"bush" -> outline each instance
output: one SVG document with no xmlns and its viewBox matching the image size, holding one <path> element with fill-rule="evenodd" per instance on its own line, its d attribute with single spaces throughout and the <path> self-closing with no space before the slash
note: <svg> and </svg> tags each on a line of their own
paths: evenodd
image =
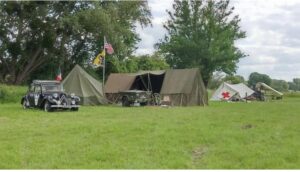
<svg viewBox="0 0 300 172">
<path fill-rule="evenodd" d="M 300 91 L 290 91 L 292 92 L 288 92 L 284 93 L 284 97 L 296 98 L 300 98 Z"/>
<path fill-rule="evenodd" d="M 23 86 L 15 86 L 1 85 L 0 83 L 0 103 L 16 103 L 20 102 L 21 98 L 25 95 L 27 88 Z"/>
</svg>

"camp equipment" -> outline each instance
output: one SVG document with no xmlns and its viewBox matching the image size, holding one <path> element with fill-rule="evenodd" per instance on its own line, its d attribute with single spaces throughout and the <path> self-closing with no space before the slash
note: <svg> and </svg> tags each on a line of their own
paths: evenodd
<svg viewBox="0 0 300 172">
<path fill-rule="evenodd" d="M 271 87 L 266 84 L 262 82 L 258 82 L 255 87 L 256 90 L 259 96 L 258 99 L 264 101 L 268 99 L 282 99 L 283 95 L 284 94 L 280 92 Z"/>
</svg>

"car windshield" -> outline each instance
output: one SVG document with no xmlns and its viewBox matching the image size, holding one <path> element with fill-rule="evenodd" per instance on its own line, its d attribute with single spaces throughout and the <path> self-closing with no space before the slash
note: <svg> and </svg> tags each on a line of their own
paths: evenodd
<svg viewBox="0 0 300 172">
<path fill-rule="evenodd" d="M 42 91 L 45 92 L 58 92 L 63 91 L 63 89 L 62 85 L 58 84 L 54 84 L 52 85 L 42 85 Z"/>
</svg>

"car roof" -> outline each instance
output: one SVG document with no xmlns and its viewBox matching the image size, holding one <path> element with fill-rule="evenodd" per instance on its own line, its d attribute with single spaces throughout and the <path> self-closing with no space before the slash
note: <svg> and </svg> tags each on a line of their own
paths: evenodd
<svg viewBox="0 0 300 172">
<path fill-rule="evenodd" d="M 33 80 L 33 84 L 60 84 L 61 82 L 60 81 L 52 80 Z"/>
<path fill-rule="evenodd" d="M 124 91 L 120 91 L 120 93 L 143 93 L 148 91 L 140 90 L 126 90 Z"/>
</svg>

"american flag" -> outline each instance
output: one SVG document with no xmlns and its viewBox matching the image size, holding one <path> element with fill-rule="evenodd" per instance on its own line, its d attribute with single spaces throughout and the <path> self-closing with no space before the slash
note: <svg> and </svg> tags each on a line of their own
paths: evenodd
<svg viewBox="0 0 300 172">
<path fill-rule="evenodd" d="M 104 49 L 106 49 L 107 53 L 110 54 L 114 53 L 114 50 L 111 44 L 109 43 L 107 43 L 105 36 L 104 39 Z"/>
</svg>

